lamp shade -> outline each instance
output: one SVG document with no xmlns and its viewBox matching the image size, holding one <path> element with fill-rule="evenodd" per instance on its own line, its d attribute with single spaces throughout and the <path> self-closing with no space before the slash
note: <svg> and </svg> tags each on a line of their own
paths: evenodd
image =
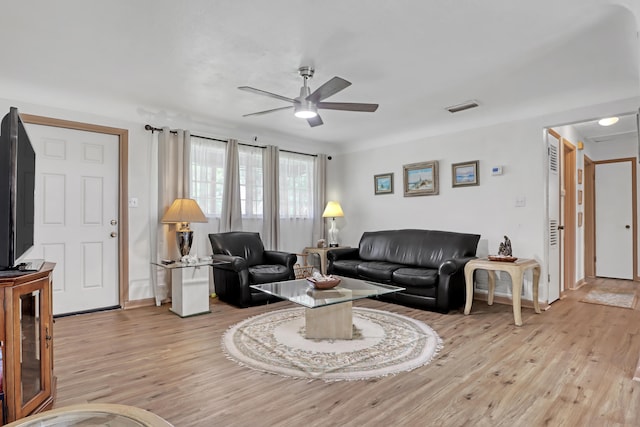
<svg viewBox="0 0 640 427">
<path fill-rule="evenodd" d="M 162 218 L 161 223 L 183 223 L 200 222 L 204 223 L 209 222 L 195 200 L 191 199 L 184 199 L 178 198 L 173 202 Z"/>
<path fill-rule="evenodd" d="M 338 217 L 344 217 L 344 214 L 342 209 L 339 203 L 335 201 L 329 201 L 322 215 L 322 217 L 328 218 L 327 217 L 333 218 Z"/>
</svg>

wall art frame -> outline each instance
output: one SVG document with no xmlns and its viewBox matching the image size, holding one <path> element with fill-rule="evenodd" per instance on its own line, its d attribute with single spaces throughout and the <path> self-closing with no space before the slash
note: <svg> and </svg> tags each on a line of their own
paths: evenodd
<svg viewBox="0 0 640 427">
<path fill-rule="evenodd" d="M 393 194 L 394 190 L 394 173 L 385 173 L 383 174 L 378 174 L 374 175 L 374 195 L 389 194 Z"/>
<path fill-rule="evenodd" d="M 439 176 L 438 161 L 433 160 L 417 163 L 408 164 L 403 166 L 404 196 L 407 197 L 416 196 L 439 195 Z"/>
<path fill-rule="evenodd" d="M 472 161 L 462 162 L 452 164 L 452 187 L 478 186 L 480 184 L 479 169 L 479 160 Z"/>
</svg>

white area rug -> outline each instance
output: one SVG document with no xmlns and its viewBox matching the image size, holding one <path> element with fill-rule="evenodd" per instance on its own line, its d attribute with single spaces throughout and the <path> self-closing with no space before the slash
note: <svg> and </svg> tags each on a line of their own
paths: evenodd
<svg viewBox="0 0 640 427">
<path fill-rule="evenodd" d="M 586 294 L 580 301 L 589 303 L 613 306 L 617 307 L 633 309 L 636 301 L 635 291 L 614 290 L 594 289 Z"/>
<path fill-rule="evenodd" d="M 222 341 L 223 350 L 229 358 L 244 366 L 261 371 L 289 377 L 330 381 L 369 379 L 411 370 L 429 363 L 442 347 L 442 341 L 435 331 L 424 323 L 407 317 L 389 312 L 364 308 L 353 308 L 354 338 L 350 340 L 312 340 L 304 338 L 304 308 L 291 308 L 267 313 L 250 318 L 231 327 L 224 335 Z"/>
</svg>

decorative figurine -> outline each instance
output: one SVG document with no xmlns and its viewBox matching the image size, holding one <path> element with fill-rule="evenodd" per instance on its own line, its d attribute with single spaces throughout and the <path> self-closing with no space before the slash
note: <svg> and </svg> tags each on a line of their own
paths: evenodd
<svg viewBox="0 0 640 427">
<path fill-rule="evenodd" d="M 504 236 L 504 242 L 501 242 L 499 246 L 498 255 L 511 257 L 512 255 L 512 248 L 510 239 L 506 236 Z"/>
</svg>

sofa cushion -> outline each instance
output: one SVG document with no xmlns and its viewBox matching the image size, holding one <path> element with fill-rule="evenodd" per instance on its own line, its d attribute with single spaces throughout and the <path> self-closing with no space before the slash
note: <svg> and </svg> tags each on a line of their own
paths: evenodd
<svg viewBox="0 0 640 427">
<path fill-rule="evenodd" d="M 347 259 L 345 260 L 338 260 L 333 262 L 331 274 L 334 274 L 340 276 L 344 276 L 358 278 L 357 266 L 362 262 L 359 260 L 351 260 Z"/>
<path fill-rule="evenodd" d="M 374 261 L 372 262 L 363 262 L 358 265 L 357 270 L 358 276 L 364 279 L 373 280 L 373 281 L 391 283 L 393 272 L 398 269 L 404 267 L 403 265 L 378 261 Z"/>
<path fill-rule="evenodd" d="M 259 284 L 279 281 L 288 280 L 289 276 L 289 269 L 284 265 L 256 265 L 248 268 L 249 276 L 249 282 L 252 284 Z"/>
<path fill-rule="evenodd" d="M 438 283 L 438 270 L 434 269 L 416 268 L 399 268 L 393 272 L 392 278 L 393 282 L 399 286 L 406 287 L 406 286 L 417 287 L 435 287 Z"/>
</svg>

